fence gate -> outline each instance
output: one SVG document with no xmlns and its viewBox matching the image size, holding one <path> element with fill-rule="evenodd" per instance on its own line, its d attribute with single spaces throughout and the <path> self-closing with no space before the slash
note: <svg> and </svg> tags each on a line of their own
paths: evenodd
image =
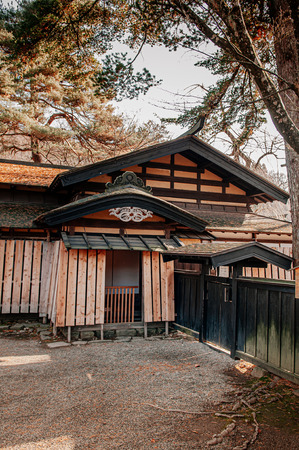
<svg viewBox="0 0 299 450">
<path fill-rule="evenodd" d="M 212 276 L 206 276 L 206 292 L 204 312 L 204 340 L 212 343 L 225 349 L 230 350 L 233 337 L 232 308 L 232 279 Z"/>
</svg>

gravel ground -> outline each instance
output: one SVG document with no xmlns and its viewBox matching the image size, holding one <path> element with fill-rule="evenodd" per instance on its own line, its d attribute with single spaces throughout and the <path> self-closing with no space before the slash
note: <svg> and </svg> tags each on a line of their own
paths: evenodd
<svg viewBox="0 0 299 450">
<path fill-rule="evenodd" d="M 224 420 L 208 414 L 202 416 L 164 411 L 168 409 L 194 412 L 215 410 L 220 402 L 232 398 L 242 382 L 242 376 L 231 376 L 236 363 L 225 354 L 217 352 L 195 340 L 179 339 L 151 339 L 147 340 L 135 338 L 129 342 L 117 341 L 51 349 L 37 340 L 20 340 L 5 338 L 0 340 L 0 404 L 0 449 L 7 449 L 153 449 L 190 449 L 207 448 L 206 443 L 215 433 L 219 433 L 228 423 Z M 227 444 L 216 448 L 233 448 Z"/>
</svg>

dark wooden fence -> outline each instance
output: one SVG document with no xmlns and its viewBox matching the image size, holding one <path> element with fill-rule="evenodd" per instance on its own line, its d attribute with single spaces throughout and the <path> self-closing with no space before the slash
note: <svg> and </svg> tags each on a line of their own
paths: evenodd
<svg viewBox="0 0 299 450">
<path fill-rule="evenodd" d="M 176 273 L 175 278 L 176 323 L 197 332 L 202 339 L 225 349 L 229 351 L 232 357 L 236 356 L 254 363 L 276 374 L 299 383 L 299 299 L 295 299 L 295 290 L 294 283 L 285 281 L 259 280 L 240 278 L 236 279 L 235 301 L 233 297 L 232 279 L 220 277 L 205 276 L 203 282 L 203 277 L 188 274 Z M 204 300 L 200 302 L 201 283 L 204 283 L 204 295 L 201 296 Z"/>
<path fill-rule="evenodd" d="M 299 379 L 299 299 L 295 299 L 294 285 L 279 282 L 246 280 L 238 279 L 237 316 L 236 356 L 253 361 L 277 374 L 286 374 L 289 378 L 291 374 Z"/>
<path fill-rule="evenodd" d="M 175 300 L 176 322 L 181 325 L 197 332 L 200 332 L 202 325 L 202 321 L 200 309 L 199 294 L 199 289 L 200 277 L 196 274 L 175 274 Z"/>
</svg>

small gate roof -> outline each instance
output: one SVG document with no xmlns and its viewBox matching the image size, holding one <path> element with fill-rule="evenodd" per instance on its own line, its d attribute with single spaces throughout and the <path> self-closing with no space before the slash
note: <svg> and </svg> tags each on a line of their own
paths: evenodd
<svg viewBox="0 0 299 450">
<path fill-rule="evenodd" d="M 213 241 L 215 242 L 209 242 L 194 244 L 165 252 L 163 258 L 165 261 L 170 260 L 177 259 L 181 262 L 188 262 L 209 263 L 215 267 L 231 265 L 237 263 L 239 263 L 244 266 L 259 266 L 260 262 L 272 264 L 287 270 L 291 268 L 293 258 L 266 246 L 258 242 L 251 242 L 246 244 L 234 243 L 221 243 Z"/>
</svg>

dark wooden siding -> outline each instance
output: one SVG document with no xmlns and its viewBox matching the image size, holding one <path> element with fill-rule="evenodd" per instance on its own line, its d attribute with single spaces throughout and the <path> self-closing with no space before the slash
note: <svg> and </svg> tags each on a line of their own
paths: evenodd
<svg viewBox="0 0 299 450">
<path fill-rule="evenodd" d="M 205 289 L 204 304 L 200 305 L 199 289 L 200 285 L 200 276 L 195 274 L 175 273 L 175 284 L 176 323 L 192 330 L 197 331 L 204 341 L 208 341 L 228 350 L 234 349 L 231 354 L 241 358 L 252 362 L 265 368 L 270 371 L 293 381 L 299 382 L 299 299 L 295 299 L 295 288 L 293 283 L 267 280 L 253 280 L 241 278 L 236 280 L 237 288 L 236 315 L 230 301 L 229 286 L 232 280 L 219 277 L 205 276 Z M 236 328 L 236 340 L 232 330 Z M 202 308 L 204 312 L 204 320 L 202 320 Z M 228 291 L 228 297 L 224 297 Z"/>
<path fill-rule="evenodd" d="M 202 323 L 200 315 L 199 290 L 199 286 L 200 280 L 199 276 L 194 274 L 175 274 L 175 294 L 176 322 L 181 325 L 196 331 L 200 331 Z"/>
<path fill-rule="evenodd" d="M 299 299 L 295 300 L 294 290 L 294 286 L 289 284 L 268 282 L 260 283 L 248 280 L 238 280 L 238 303 L 237 326 L 237 340 L 236 344 L 237 354 L 240 352 L 265 363 L 282 370 L 299 375 L 299 341 L 298 337 L 299 325 Z"/>
</svg>

